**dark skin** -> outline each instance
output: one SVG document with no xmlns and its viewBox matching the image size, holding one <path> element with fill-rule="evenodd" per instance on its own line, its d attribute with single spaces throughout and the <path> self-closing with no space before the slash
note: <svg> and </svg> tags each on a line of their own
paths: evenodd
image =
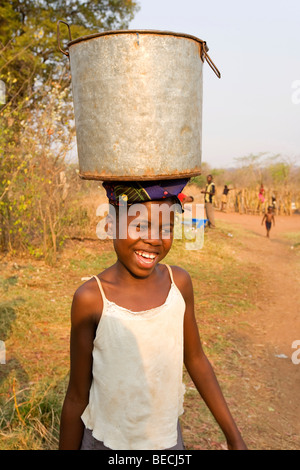
<svg viewBox="0 0 300 470">
<path fill-rule="evenodd" d="M 113 239 L 118 261 L 99 275 L 106 297 L 117 304 L 134 311 L 141 311 L 157 307 L 165 303 L 171 284 L 169 273 L 166 267 L 159 263 L 171 249 L 174 212 L 171 218 L 171 223 L 165 228 L 160 217 L 156 238 L 150 237 L 151 215 L 151 204 L 159 204 L 159 202 L 145 203 L 149 216 L 149 221 L 141 222 L 137 229 L 141 233 L 141 238 Z M 92 381 L 92 358 L 93 342 L 98 324 L 101 318 L 103 303 L 96 280 L 91 279 L 78 288 L 74 296 L 71 311 L 71 357 L 70 380 L 62 411 L 59 449 L 64 450 L 80 450 L 84 427 L 80 417 L 88 404 L 89 392 Z M 212 368 L 203 350 L 194 313 L 194 301 L 192 281 L 188 273 L 180 267 L 172 266 L 174 281 L 182 294 L 186 304 L 184 320 L 184 363 L 197 389 L 209 408 L 225 435 L 229 449 L 244 450 L 246 446 L 228 408 Z M 151 254 L 152 259 L 141 259 L 140 252 Z M 128 224 L 134 221 L 134 217 L 128 217 Z M 108 224 L 112 226 L 111 219 Z M 168 238 L 163 238 L 168 233 Z"/>
<path fill-rule="evenodd" d="M 269 208 L 268 211 L 263 217 L 262 222 L 262 226 L 264 222 L 265 221 L 271 223 L 273 222 L 274 227 L 275 225 L 275 220 L 272 208 Z M 269 238 L 269 236 L 270 228 L 269 230 L 266 226 L 267 234 L 266 236 Z"/>
<path fill-rule="evenodd" d="M 182 202 L 182 206 L 183 205 L 187 203 L 191 203 L 195 200 L 194 199 L 192 196 L 188 196 L 188 195 L 184 197 L 181 202 Z"/>
</svg>

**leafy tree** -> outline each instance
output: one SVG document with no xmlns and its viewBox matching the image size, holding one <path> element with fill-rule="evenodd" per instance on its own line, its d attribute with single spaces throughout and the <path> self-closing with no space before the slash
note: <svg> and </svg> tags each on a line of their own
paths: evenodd
<svg viewBox="0 0 300 470">
<path fill-rule="evenodd" d="M 275 185 L 278 185 L 287 184 L 287 183 L 289 179 L 292 168 L 292 165 L 285 161 L 278 161 L 269 165 L 268 170 L 271 176 L 272 180 Z"/>
<path fill-rule="evenodd" d="M 56 29 L 58 20 L 63 20 L 69 23 L 72 29 L 73 38 L 105 30 L 126 28 L 138 9 L 137 1 L 131 0 L 46 0 L 2 0 L 0 8 L 0 45 L 2 49 L 0 59 L 0 79 L 8 81 L 7 94 L 7 102 L 16 101 L 25 96 L 30 97 L 34 89 L 34 83 L 38 80 L 44 82 L 50 77 L 57 73 L 56 66 L 62 62 L 61 54 L 57 48 L 57 38 Z"/>
<path fill-rule="evenodd" d="M 68 210 L 72 196 L 66 177 L 67 166 L 64 159 L 71 147 L 74 134 L 72 107 L 69 91 L 70 75 L 68 68 L 69 64 L 58 50 L 56 32 L 57 22 L 60 18 L 70 24 L 74 38 L 104 30 L 126 28 L 138 7 L 134 0 L 47 0 L 2 0 L 0 7 L 0 80 L 5 84 L 6 100 L 1 94 L 0 113 L 0 249 L 11 250 L 22 248 L 29 250 L 34 254 L 45 255 L 51 251 L 55 262 L 57 246 L 63 238 L 64 223 L 69 219 Z"/>
</svg>

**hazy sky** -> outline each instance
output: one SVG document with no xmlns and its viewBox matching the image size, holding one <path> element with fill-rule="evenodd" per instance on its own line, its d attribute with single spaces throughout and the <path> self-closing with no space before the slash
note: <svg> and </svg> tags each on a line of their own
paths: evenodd
<svg viewBox="0 0 300 470">
<path fill-rule="evenodd" d="M 130 29 L 154 29 L 181 32 L 194 35 L 206 41 L 209 47 L 209 55 L 222 73 L 221 81 L 217 78 L 207 64 L 204 65 L 203 146 L 202 160 L 213 166 L 230 166 L 238 157 L 265 152 L 272 154 L 280 153 L 300 163 L 300 0 L 226 0 L 139 0 L 141 9 L 130 25 Z"/>
</svg>

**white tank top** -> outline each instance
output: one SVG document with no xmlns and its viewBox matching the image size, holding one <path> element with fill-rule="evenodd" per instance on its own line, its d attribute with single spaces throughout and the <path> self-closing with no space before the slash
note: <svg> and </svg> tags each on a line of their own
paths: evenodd
<svg viewBox="0 0 300 470">
<path fill-rule="evenodd" d="M 152 450 L 167 449 L 177 444 L 177 426 L 178 418 L 183 412 L 184 386 L 182 382 L 183 354 L 183 324 L 185 309 L 185 301 L 173 280 L 171 268 L 167 265 L 171 279 L 171 287 L 166 300 L 163 305 L 146 311 L 134 312 L 109 301 L 105 295 L 99 278 L 95 276 L 103 298 L 103 311 L 95 336 L 93 354 L 93 378 L 89 398 L 89 403 L 82 416 L 85 426 L 92 431 L 94 437 L 112 450 Z"/>
</svg>

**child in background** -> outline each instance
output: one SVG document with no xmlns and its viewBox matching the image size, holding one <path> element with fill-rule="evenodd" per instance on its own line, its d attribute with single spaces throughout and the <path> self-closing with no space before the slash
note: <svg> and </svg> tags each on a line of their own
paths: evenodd
<svg viewBox="0 0 300 470">
<path fill-rule="evenodd" d="M 272 206 L 269 206 L 266 214 L 264 214 L 262 221 L 262 226 L 265 219 L 266 232 L 267 230 L 266 236 L 269 238 L 270 231 L 272 226 L 272 221 L 275 227 L 275 220 Z"/>
<path fill-rule="evenodd" d="M 264 192 L 265 192 L 263 184 L 262 183 L 259 191 L 258 199 L 259 197 L 259 203 L 263 203 L 265 201 Z"/>
<path fill-rule="evenodd" d="M 113 232 L 113 241 L 117 259 L 116 263 L 78 288 L 74 296 L 71 314 L 71 361 L 70 380 L 61 416 L 60 450 L 78 449 L 129 450 L 184 449 L 178 417 L 183 413 L 184 388 L 182 381 L 183 361 L 197 389 L 223 431 L 230 449 L 247 449 L 228 408 L 212 368 L 202 348 L 194 312 L 193 286 L 189 274 L 180 267 L 160 264 L 171 248 L 173 239 L 172 233 L 174 224 L 174 202 L 179 202 L 177 197 L 186 183 L 180 180 L 153 183 L 115 184 L 104 184 L 113 211 L 108 217 L 108 228 Z M 130 214 L 129 210 L 136 203 L 141 203 L 147 216 L 142 219 Z M 153 217 L 154 209 L 164 209 L 169 209 L 170 217 L 168 224 L 160 212 L 158 217 Z M 119 227 L 126 227 L 127 237 L 122 239 L 119 235 Z M 128 206 L 124 213 L 118 205 L 125 201 Z M 137 236 L 133 236 L 129 229 L 135 226 Z M 114 210 L 116 215 L 115 227 L 113 216 Z"/>
<path fill-rule="evenodd" d="M 231 189 L 230 187 L 229 189 L 227 185 L 224 185 L 223 194 L 222 193 L 221 207 L 221 211 L 225 211 L 227 204 L 227 202 L 228 194 Z"/>
<path fill-rule="evenodd" d="M 179 193 L 178 196 L 178 198 L 182 205 L 183 206 L 187 203 L 192 203 L 194 201 L 194 197 L 192 196 L 181 193 Z"/>
<path fill-rule="evenodd" d="M 208 226 L 214 228 L 215 228 L 214 206 L 214 203 L 216 191 L 215 184 L 213 181 L 213 177 L 211 174 L 207 176 L 207 183 L 205 189 L 200 192 L 205 195 L 204 197 L 205 205 L 206 217 L 208 220 Z"/>
</svg>

